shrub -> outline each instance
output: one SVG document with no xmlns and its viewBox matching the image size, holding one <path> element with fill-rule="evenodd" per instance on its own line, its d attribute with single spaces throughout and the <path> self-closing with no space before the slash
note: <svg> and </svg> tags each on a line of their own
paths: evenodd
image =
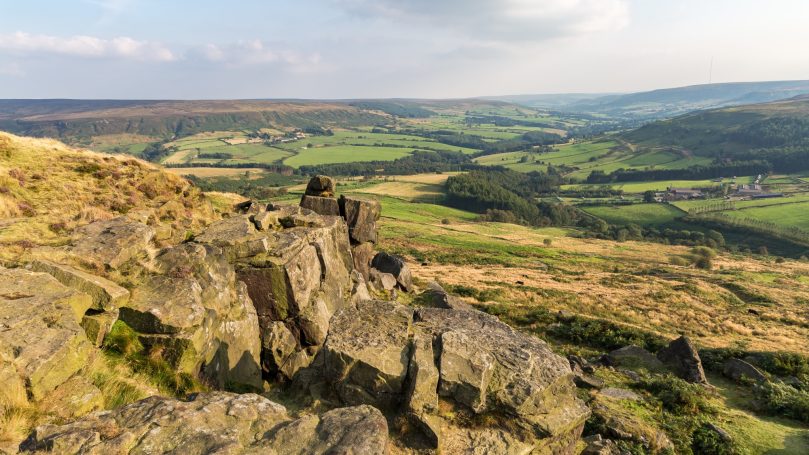
<svg viewBox="0 0 809 455">
<path fill-rule="evenodd" d="M 765 410 L 776 415 L 787 417 L 809 423 L 809 392 L 802 390 L 798 390 L 791 386 L 780 382 L 769 382 L 755 386 L 754 391 L 758 399 L 762 404 Z"/>
<path fill-rule="evenodd" d="M 674 256 L 670 258 L 670 263 L 673 265 L 678 266 L 682 266 L 684 267 L 689 265 L 689 261 L 687 259 L 680 256 Z"/>
<path fill-rule="evenodd" d="M 552 245 L 552 240 L 550 238 L 546 238 L 543 240 L 543 244 L 547 247 L 548 247 Z"/>
<path fill-rule="evenodd" d="M 655 376 L 640 383 L 640 387 L 652 393 L 661 403 L 664 409 L 677 414 L 693 414 L 710 411 L 707 401 L 707 392 L 701 385 L 689 383 L 670 374 L 662 376 Z"/>
<path fill-rule="evenodd" d="M 692 438 L 692 450 L 694 454 L 709 455 L 734 455 L 738 453 L 732 441 L 725 439 L 708 423 L 704 423 L 694 431 Z"/>
</svg>

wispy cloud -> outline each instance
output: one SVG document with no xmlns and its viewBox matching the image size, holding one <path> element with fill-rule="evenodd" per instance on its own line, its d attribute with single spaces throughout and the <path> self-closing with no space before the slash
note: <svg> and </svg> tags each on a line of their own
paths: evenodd
<svg viewBox="0 0 809 455">
<path fill-rule="evenodd" d="M 306 53 L 288 49 L 279 45 L 271 45 L 260 40 L 254 39 L 221 45 L 209 44 L 193 49 L 192 54 L 202 58 L 206 61 L 235 67 L 274 64 L 284 64 L 290 67 L 316 66 L 322 61 L 320 55 L 316 53 Z"/>
<path fill-rule="evenodd" d="M 439 0 L 332 0 L 334 4 L 359 17 L 387 19 L 398 24 L 407 23 L 454 31 L 473 41 L 513 41 L 536 42 L 552 39 L 619 29 L 629 24 L 629 0 Z"/>
<path fill-rule="evenodd" d="M 83 35 L 65 37 L 17 32 L 9 35 L 0 35 L 0 51 L 4 51 L 26 55 L 35 54 L 52 54 L 88 58 L 110 58 L 127 59 L 143 61 L 159 61 L 164 62 L 176 60 L 177 56 L 171 49 L 159 43 L 138 40 L 127 37 L 118 37 L 107 39 Z"/>
</svg>

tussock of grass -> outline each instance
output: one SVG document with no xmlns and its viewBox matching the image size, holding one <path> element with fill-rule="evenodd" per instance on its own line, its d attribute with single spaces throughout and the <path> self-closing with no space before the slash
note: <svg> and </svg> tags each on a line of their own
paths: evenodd
<svg viewBox="0 0 809 455">
<path fill-rule="evenodd" d="M 129 366 L 133 371 L 149 378 L 159 389 L 162 393 L 173 396 L 181 397 L 193 392 L 206 391 L 207 387 L 197 379 L 188 373 L 177 372 L 163 357 L 163 349 L 159 346 L 145 347 L 138 338 L 138 334 L 122 321 L 116 321 L 110 333 L 105 340 L 103 349 L 112 362 L 122 362 Z M 121 394 L 129 393 L 125 388 L 121 388 Z"/>
<path fill-rule="evenodd" d="M 9 381 L 0 387 L 0 445 L 16 442 L 22 440 L 28 433 L 37 414 L 35 407 L 30 404 L 27 398 L 26 390 L 21 383 L 13 381 Z"/>
</svg>

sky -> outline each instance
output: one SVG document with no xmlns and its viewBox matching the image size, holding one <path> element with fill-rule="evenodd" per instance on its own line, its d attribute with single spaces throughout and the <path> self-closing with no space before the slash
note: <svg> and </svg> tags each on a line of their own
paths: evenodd
<svg viewBox="0 0 809 455">
<path fill-rule="evenodd" d="M 356 98 L 445 98 L 544 93 L 601 93 L 630 92 L 714 82 L 809 79 L 809 0 L 207 0 L 0 0 L 0 98 L 182 99 L 277 98 L 339 99 Z"/>
</svg>

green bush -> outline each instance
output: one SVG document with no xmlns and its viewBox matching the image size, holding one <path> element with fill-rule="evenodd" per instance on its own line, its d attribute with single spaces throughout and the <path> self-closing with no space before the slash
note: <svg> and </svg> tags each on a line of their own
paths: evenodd
<svg viewBox="0 0 809 455">
<path fill-rule="evenodd" d="M 697 384 L 689 383 L 670 374 L 660 376 L 655 376 L 651 378 L 643 380 L 639 385 L 642 389 L 646 390 L 655 396 L 661 403 L 664 409 L 673 413 L 682 414 L 694 414 L 711 411 L 710 407 L 707 402 L 707 393 L 705 388 Z"/>
<path fill-rule="evenodd" d="M 765 410 L 771 413 L 809 423 L 809 392 L 802 390 L 798 390 L 789 385 L 778 382 L 771 382 L 754 386 L 754 393 L 763 406 Z"/>
<path fill-rule="evenodd" d="M 582 318 L 574 316 L 567 318 L 560 318 L 559 324 L 549 327 L 548 332 L 553 337 L 570 342 L 608 350 L 614 350 L 629 345 L 636 345 L 651 351 L 656 351 L 668 344 L 664 338 L 656 334 L 638 329 L 621 325 L 608 321 Z"/>
<path fill-rule="evenodd" d="M 692 438 L 692 450 L 694 454 L 707 455 L 736 455 L 738 452 L 732 441 L 726 440 L 705 422 L 694 431 Z"/>
</svg>

